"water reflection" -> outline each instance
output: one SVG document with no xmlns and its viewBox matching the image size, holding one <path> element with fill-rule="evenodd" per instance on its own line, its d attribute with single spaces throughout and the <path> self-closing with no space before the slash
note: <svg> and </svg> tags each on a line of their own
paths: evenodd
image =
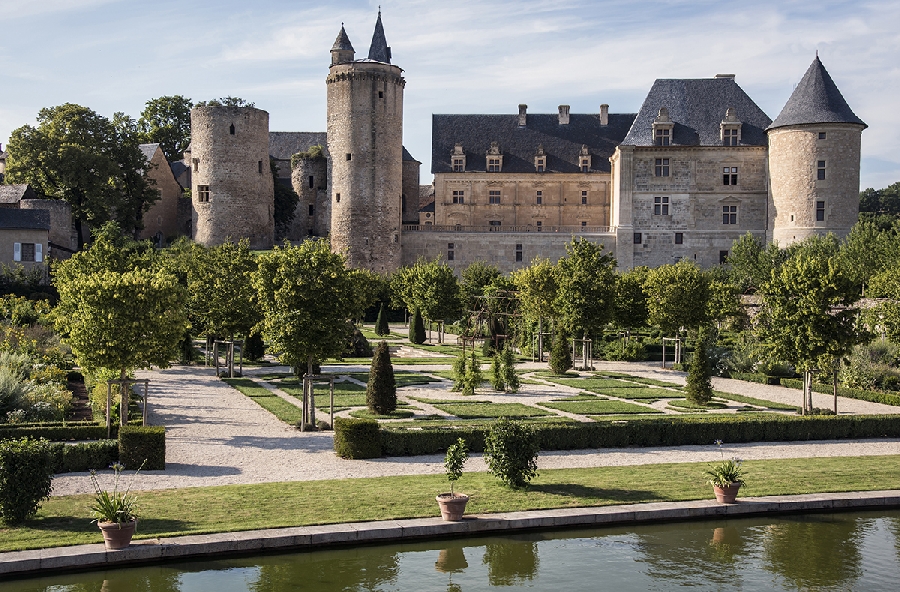
<svg viewBox="0 0 900 592">
<path fill-rule="evenodd" d="M 610 589 L 619 592 L 687 587 L 698 590 L 894 590 L 900 566 L 900 511 L 765 519 L 760 518 L 537 533 L 363 547 L 172 564 L 13 581 L 0 584 L 1 592 L 283 592 L 309 589 L 318 592 L 382 591 L 453 592 L 499 588 L 553 590 Z"/>
</svg>

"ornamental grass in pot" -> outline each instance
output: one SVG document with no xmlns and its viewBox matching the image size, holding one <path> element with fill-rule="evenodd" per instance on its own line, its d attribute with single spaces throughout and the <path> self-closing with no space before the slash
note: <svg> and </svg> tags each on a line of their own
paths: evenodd
<svg viewBox="0 0 900 592">
<path fill-rule="evenodd" d="M 436 497 L 444 521 L 457 521 L 462 520 L 466 505 L 469 499 L 468 495 L 455 493 L 454 484 L 461 476 L 463 472 L 463 467 L 468 458 L 468 450 L 465 442 L 462 438 L 458 438 L 457 442 L 448 447 L 444 463 L 446 475 L 450 484 L 450 492 L 441 494 Z"/>
<path fill-rule="evenodd" d="M 110 466 L 114 471 L 114 485 L 111 491 L 102 489 L 99 483 L 96 471 L 90 470 L 91 478 L 95 491 L 94 500 L 90 507 L 91 514 L 103 534 L 105 545 L 108 550 L 116 550 L 128 547 L 136 529 L 137 520 L 136 507 L 136 498 L 130 491 L 133 480 L 137 475 L 140 469 L 135 474 L 124 492 L 119 492 L 119 481 L 124 465 L 115 463 Z"/>
<path fill-rule="evenodd" d="M 715 495 L 718 502 L 723 503 L 736 503 L 736 498 L 740 486 L 744 484 L 744 472 L 742 466 L 742 460 L 737 458 L 732 458 L 720 462 L 712 466 L 712 468 L 704 473 L 709 477 L 708 482 L 713 486 Z M 716 444 L 721 448 L 722 442 L 717 439 Z"/>
</svg>

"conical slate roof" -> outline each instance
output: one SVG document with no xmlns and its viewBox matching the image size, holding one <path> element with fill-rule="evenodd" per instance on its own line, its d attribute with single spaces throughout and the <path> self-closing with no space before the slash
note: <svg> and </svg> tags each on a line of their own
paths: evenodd
<svg viewBox="0 0 900 592">
<path fill-rule="evenodd" d="M 817 56 L 814 60 L 788 100 L 778 117 L 767 129 L 771 129 L 792 125 L 826 123 L 851 123 L 867 126 L 852 110 Z"/>
<path fill-rule="evenodd" d="M 368 59 L 371 60 L 390 64 L 391 60 L 391 51 L 387 44 L 382 23 L 380 9 L 379 11 L 371 44 L 368 55 Z"/>
<path fill-rule="evenodd" d="M 341 29 L 336 39 L 331 51 L 344 50 L 355 51 L 349 39 L 342 24 Z"/>
</svg>

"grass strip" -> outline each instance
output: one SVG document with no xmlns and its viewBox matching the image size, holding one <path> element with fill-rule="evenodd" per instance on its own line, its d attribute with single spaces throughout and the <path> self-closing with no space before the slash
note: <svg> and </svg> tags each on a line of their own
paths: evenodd
<svg viewBox="0 0 900 592">
<path fill-rule="evenodd" d="M 136 539 L 336 523 L 437 516 L 438 510 L 433 496 L 448 489 L 444 475 L 418 475 L 373 478 L 238 485 L 138 492 L 140 520 Z M 712 491 L 705 478 L 706 462 L 634 466 L 543 470 L 526 490 L 509 490 L 488 473 L 465 473 L 455 488 L 470 496 L 468 514 L 667 501 L 682 501 L 712 498 Z M 745 461 L 747 485 L 741 489 L 741 496 L 782 495 L 900 488 L 900 456 L 855 457 Z M 0 552 L 102 542 L 101 534 L 86 512 L 92 495 L 51 497 L 33 519 L 18 527 L 0 527 Z"/>
<path fill-rule="evenodd" d="M 222 380 L 249 398 L 284 422 L 295 426 L 303 418 L 301 409 L 291 404 L 267 389 L 246 378 L 222 379 Z"/>
<path fill-rule="evenodd" d="M 676 383 L 658 380 L 656 379 L 633 376 L 625 374 L 619 374 L 611 375 L 602 373 L 597 376 L 606 376 L 625 379 L 632 382 L 648 385 L 679 389 L 683 389 L 684 387 Z"/>
<path fill-rule="evenodd" d="M 797 411 L 797 406 L 789 405 L 761 399 L 719 391 L 713 391 L 714 395 L 719 398 L 736 402 L 763 407 L 774 410 Z"/>
<path fill-rule="evenodd" d="M 683 398 L 684 393 L 663 388 L 641 387 L 636 388 L 605 388 L 599 391 L 600 394 L 626 399 L 653 399 L 655 400 L 667 398 Z M 593 390 L 589 388 L 586 390 Z"/>
<path fill-rule="evenodd" d="M 723 409 L 727 407 L 726 404 L 715 401 L 710 401 L 704 405 L 700 405 L 685 399 L 676 400 L 668 401 L 667 405 L 670 407 L 679 408 L 676 410 L 706 411 L 711 410 Z"/>
<path fill-rule="evenodd" d="M 513 417 L 537 417 L 549 415 L 551 413 L 520 403 L 475 403 L 467 402 L 439 403 L 431 403 L 435 408 L 462 419 L 485 418 L 497 418 L 502 416 Z"/>
<path fill-rule="evenodd" d="M 562 411 L 583 415 L 621 414 L 648 413 L 662 413 L 647 406 L 618 401 L 602 400 L 579 400 L 575 401 L 540 403 L 541 406 Z"/>
<path fill-rule="evenodd" d="M 414 411 L 409 409 L 398 409 L 389 414 L 375 414 L 367 409 L 358 409 L 350 412 L 350 416 L 357 418 L 368 419 L 406 419 L 410 418 L 414 415 Z"/>
<path fill-rule="evenodd" d="M 432 382 L 438 382 L 435 378 L 426 375 L 419 372 L 405 371 L 398 371 L 394 370 L 394 376 L 396 385 L 398 388 L 407 386 L 428 384 Z M 351 373 L 345 374 L 349 377 L 367 384 L 369 376 L 369 372 L 363 373 Z M 361 387 L 364 391 L 366 387 Z"/>
</svg>

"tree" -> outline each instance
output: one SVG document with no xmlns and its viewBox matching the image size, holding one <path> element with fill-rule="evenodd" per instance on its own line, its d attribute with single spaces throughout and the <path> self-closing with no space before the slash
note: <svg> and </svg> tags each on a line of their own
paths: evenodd
<svg viewBox="0 0 900 592">
<path fill-rule="evenodd" d="M 381 301 L 379 310 L 374 329 L 375 334 L 379 336 L 385 336 L 390 334 L 390 330 L 387 319 L 386 305 L 384 301 Z"/>
<path fill-rule="evenodd" d="M 553 373 L 559 375 L 564 375 L 573 365 L 571 353 L 568 344 L 568 337 L 561 326 L 554 332 L 551 349 L 549 365 Z"/>
<path fill-rule="evenodd" d="M 252 280 L 258 264 L 250 252 L 248 239 L 243 239 L 237 243 L 227 242 L 211 248 L 193 250 L 199 259 L 189 273 L 189 287 L 193 317 L 202 331 L 209 335 L 221 336 L 233 340 L 236 335 L 248 337 L 253 327 L 262 319 L 257 301 L 258 296 Z"/>
<path fill-rule="evenodd" d="M 209 106 L 213 107 L 217 106 L 222 107 L 248 107 L 252 108 L 255 107 L 255 103 L 247 101 L 245 99 L 238 97 L 227 96 L 216 99 L 211 99 L 207 101 L 201 101 L 195 104 L 196 107 L 200 107 Z"/>
<path fill-rule="evenodd" d="M 425 330 L 423 320 L 418 308 L 416 308 L 410 321 L 409 330 L 409 339 L 412 344 L 422 344 L 426 341 Z"/>
<path fill-rule="evenodd" d="M 712 397 L 711 372 L 707 350 L 707 341 L 705 331 L 701 330 L 688 370 L 685 392 L 687 400 L 697 405 L 706 405 Z"/>
<path fill-rule="evenodd" d="M 258 325 L 271 350 L 278 352 L 281 362 L 293 367 L 299 376 L 304 365 L 312 375 L 313 361 L 341 355 L 348 341 L 352 324 L 348 323 L 353 311 L 353 286 L 342 255 L 332 253 L 327 241 L 305 241 L 296 247 L 287 243 L 259 256 L 257 272 L 252 276 L 263 318 L 262 322 Z"/>
<path fill-rule="evenodd" d="M 281 180 L 278 175 L 279 169 L 277 162 L 274 158 L 270 158 L 270 168 L 273 179 L 274 196 L 273 217 L 275 228 L 275 240 L 280 240 L 285 237 L 288 233 L 295 217 L 297 205 L 299 201 L 299 197 L 294 190 L 292 185 L 289 180 Z"/>
<path fill-rule="evenodd" d="M 616 291 L 613 310 L 613 321 L 622 329 L 630 331 L 646 325 L 649 313 L 648 308 L 647 297 L 644 291 L 644 284 L 650 268 L 640 266 L 626 272 L 617 274 L 615 281 Z"/>
<path fill-rule="evenodd" d="M 778 248 L 774 243 L 765 246 L 761 240 L 755 237 L 752 233 L 748 232 L 735 241 L 727 258 L 726 267 L 729 281 L 740 294 L 751 294 L 757 292 L 763 283 L 769 280 L 772 269 L 776 268 L 786 259 L 786 251 Z"/>
<path fill-rule="evenodd" d="M 533 260 L 529 266 L 513 272 L 512 277 L 513 282 L 518 291 L 520 309 L 527 320 L 536 321 L 538 325 L 538 351 L 539 359 L 543 361 L 543 320 L 547 318 L 554 319 L 558 315 L 555 307 L 558 290 L 557 276 L 554 271 L 554 266 L 549 260 L 538 257 Z"/>
<path fill-rule="evenodd" d="M 708 305 L 709 291 L 707 278 L 697 265 L 683 258 L 679 263 L 664 265 L 649 271 L 645 285 L 649 306 L 649 322 L 660 327 L 665 334 L 672 335 L 677 334 L 682 328 L 695 329 L 706 323 L 709 317 Z"/>
<path fill-rule="evenodd" d="M 485 439 L 484 457 L 490 473 L 494 475 L 508 486 L 512 488 L 521 488 L 526 486 L 533 477 L 537 476 L 537 459 L 539 447 L 532 428 L 524 423 L 513 420 L 507 417 L 501 417 L 492 424 Z"/>
<path fill-rule="evenodd" d="M 180 95 L 160 97 L 147 101 L 138 121 L 138 126 L 143 143 L 158 143 L 169 162 L 181 160 L 191 141 L 191 117 L 190 112 L 193 104 L 190 98 L 186 98 Z"/>
<path fill-rule="evenodd" d="M 483 296 L 485 287 L 489 286 L 496 279 L 502 276 L 501 272 L 496 266 L 488 264 L 480 260 L 476 260 L 465 268 L 461 273 L 462 281 L 460 288 L 462 301 L 467 310 L 476 310 L 479 306 L 478 297 Z"/>
<path fill-rule="evenodd" d="M 900 257 L 900 238 L 898 234 L 896 225 L 886 230 L 881 228 L 875 221 L 860 220 L 852 229 L 841 245 L 838 260 L 841 267 L 859 291 L 869 295 L 865 287 L 873 277 L 894 264 Z"/>
<path fill-rule="evenodd" d="M 501 355 L 501 369 L 502 377 L 505 383 L 506 392 L 517 393 L 520 386 L 519 378 L 515 370 L 515 357 L 514 353 L 507 342 Z"/>
<path fill-rule="evenodd" d="M 799 247 L 762 288 L 763 301 L 759 319 L 762 337 L 775 359 L 793 362 L 797 368 L 805 373 L 807 385 L 812 370 L 818 366 L 823 358 L 832 359 L 845 356 L 864 336 L 856 329 L 856 312 L 848 307 L 856 297 L 852 283 L 837 263 L 836 256 L 821 258 L 817 244 L 809 248 Z"/>
<path fill-rule="evenodd" d="M 66 200 L 70 205 L 80 248 L 85 244 L 87 224 L 95 228 L 115 218 L 121 220 L 123 228 L 136 229 L 140 228 L 140 217 L 158 196 L 146 175 L 147 163 L 138 146 L 139 141 L 133 121 L 118 113 L 114 122 L 83 106 L 68 103 L 61 106 L 41 109 L 37 117 L 37 127 L 26 125 L 12 132 L 8 146 L 7 183 L 28 183 L 46 198 Z"/>
<path fill-rule="evenodd" d="M 401 267 L 394 275 L 391 282 L 391 288 L 395 298 L 409 309 L 417 309 L 422 316 L 429 321 L 451 319 L 459 317 L 461 307 L 458 282 L 451 268 L 437 259 L 429 260 L 421 258 L 412 266 Z"/>
<path fill-rule="evenodd" d="M 387 341 L 381 341 L 375 351 L 370 369 L 366 393 L 366 400 L 368 408 L 374 413 L 380 415 L 385 415 L 395 412 L 397 404 L 396 384 Z"/>
<path fill-rule="evenodd" d="M 575 238 L 572 242 L 565 245 L 566 255 L 557 262 L 555 271 L 557 278 L 558 289 L 555 308 L 561 313 L 562 320 L 570 334 L 581 335 L 586 340 L 591 333 L 601 328 L 611 319 L 615 294 L 615 258 L 612 254 L 603 252 L 604 247 L 581 238 Z"/>
<path fill-rule="evenodd" d="M 468 363 L 466 364 L 461 387 L 461 394 L 470 396 L 475 394 L 476 390 L 481 384 L 483 380 L 480 364 L 473 350 L 468 357 Z"/>
<path fill-rule="evenodd" d="M 868 188 L 860 193 L 860 198 L 859 211 L 872 213 L 894 215 L 900 214 L 900 181 L 882 189 L 877 190 L 872 188 Z"/>
</svg>

